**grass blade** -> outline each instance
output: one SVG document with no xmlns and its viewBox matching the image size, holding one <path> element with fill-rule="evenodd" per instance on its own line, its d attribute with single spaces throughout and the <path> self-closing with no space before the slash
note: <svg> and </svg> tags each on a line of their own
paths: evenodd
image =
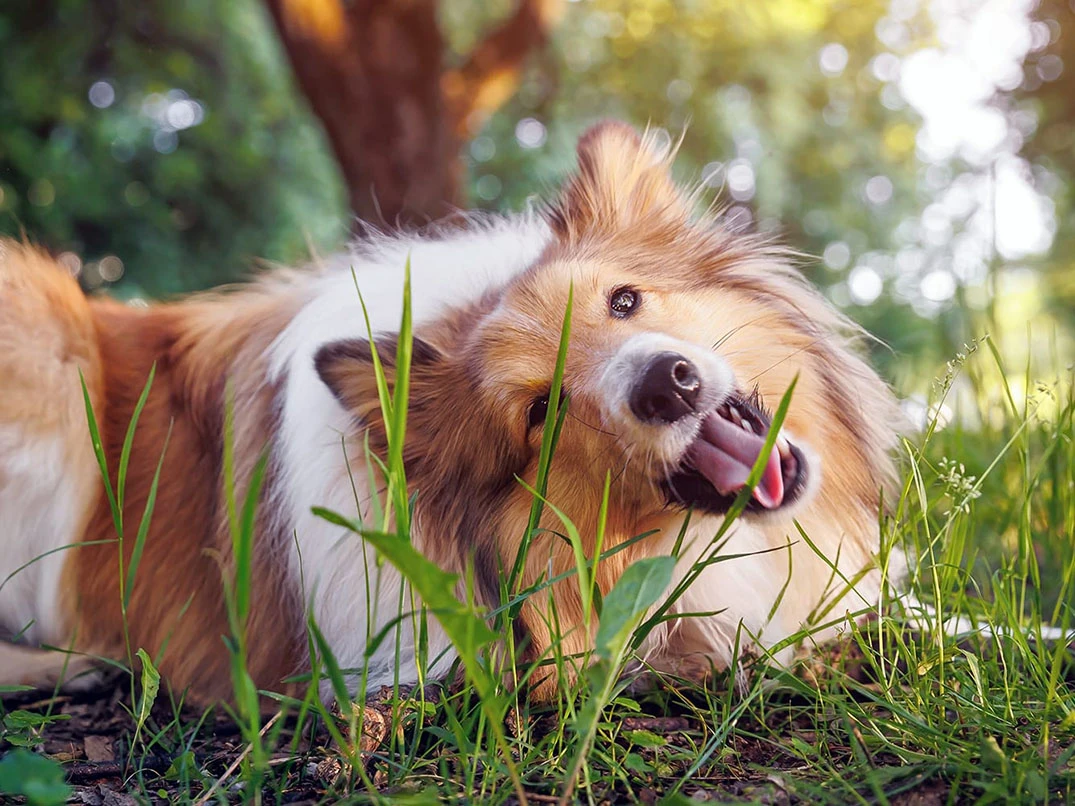
<svg viewBox="0 0 1075 806">
<path fill-rule="evenodd" d="M 156 361 L 151 366 L 147 381 L 134 408 L 123 443 L 117 474 L 116 493 L 117 507 L 122 510 L 125 496 L 126 478 L 136 427 L 151 390 L 155 375 Z"/>
<path fill-rule="evenodd" d="M 122 515 L 115 496 L 108 471 L 107 460 L 94 411 L 89 391 L 80 368 L 79 375 L 93 451 L 98 464 L 100 473 L 109 505 L 117 535 L 122 539 Z"/>
<path fill-rule="evenodd" d="M 574 289 L 573 282 L 569 289 L 567 302 L 561 328 L 559 346 L 549 393 L 549 399 L 539 455 L 535 489 L 539 495 L 533 498 L 526 532 L 517 553 L 509 578 L 509 589 L 516 588 L 520 580 L 522 568 L 535 532 L 539 524 L 543 508 L 543 498 L 547 492 L 548 476 L 554 451 L 563 422 L 561 406 L 567 402 L 563 398 L 563 380 L 570 337 L 573 308 Z"/>
<path fill-rule="evenodd" d="M 234 587 L 236 615 L 243 629 L 249 614 L 252 583 L 252 571 L 257 509 L 269 462 L 269 451 L 266 447 L 260 455 L 252 471 L 241 514 L 239 531 L 234 537 L 233 547 L 236 572 Z"/>
<path fill-rule="evenodd" d="M 126 572 L 125 583 L 123 591 L 123 611 L 127 610 L 141 559 L 155 505 L 159 482 L 162 468 L 172 431 L 171 424 L 166 435 L 160 458 L 156 467 L 147 498 Z"/>
</svg>

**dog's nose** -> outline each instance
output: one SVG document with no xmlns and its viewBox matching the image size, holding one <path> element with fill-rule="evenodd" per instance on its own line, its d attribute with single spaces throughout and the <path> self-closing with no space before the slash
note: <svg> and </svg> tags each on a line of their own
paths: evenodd
<svg viewBox="0 0 1075 806">
<path fill-rule="evenodd" d="M 694 411 L 701 386 L 701 382 L 696 368 L 685 356 L 672 352 L 663 352 L 651 357 L 631 390 L 629 402 L 632 411 L 641 421 L 671 423 Z"/>
</svg>

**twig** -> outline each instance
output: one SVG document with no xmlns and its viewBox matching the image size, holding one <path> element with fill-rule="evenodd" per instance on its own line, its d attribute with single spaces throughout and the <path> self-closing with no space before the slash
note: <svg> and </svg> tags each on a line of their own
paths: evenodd
<svg viewBox="0 0 1075 806">
<path fill-rule="evenodd" d="M 122 777 L 126 775 L 127 765 L 123 762 L 115 761 L 105 762 L 79 762 L 68 765 L 64 770 L 68 783 L 76 783 L 114 777 Z M 172 757 L 165 755 L 144 756 L 140 761 L 139 768 L 157 771 L 165 770 L 175 761 Z"/>
</svg>

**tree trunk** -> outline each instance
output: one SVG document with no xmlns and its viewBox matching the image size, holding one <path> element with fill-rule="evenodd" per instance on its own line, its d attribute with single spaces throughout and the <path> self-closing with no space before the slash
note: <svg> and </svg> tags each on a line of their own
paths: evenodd
<svg viewBox="0 0 1075 806">
<path fill-rule="evenodd" d="M 360 219 L 387 226 L 404 225 L 438 217 L 461 200 L 457 164 L 458 142 L 446 117 L 439 84 L 442 67 L 443 41 L 436 21 L 434 0 L 355 0 L 344 5 L 338 0 L 267 0 L 299 83 L 325 129 L 346 182 L 352 209 Z"/>
<path fill-rule="evenodd" d="M 436 20 L 436 0 L 266 0 L 299 84 L 324 127 L 347 185 L 351 208 L 360 219 L 380 225 L 404 226 L 436 219 L 463 204 L 461 145 L 514 91 L 527 53 L 546 41 L 548 29 L 561 14 L 564 0 L 522 0 L 515 14 L 483 40 L 459 69 L 444 71 L 445 44 Z"/>
</svg>

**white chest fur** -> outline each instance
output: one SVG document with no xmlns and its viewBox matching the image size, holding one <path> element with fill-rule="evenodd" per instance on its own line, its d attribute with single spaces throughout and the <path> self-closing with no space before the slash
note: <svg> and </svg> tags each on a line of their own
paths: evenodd
<svg viewBox="0 0 1075 806">
<path fill-rule="evenodd" d="M 374 334 L 398 331 L 402 312 L 404 268 L 409 256 L 411 269 L 412 314 L 416 330 L 443 310 L 476 298 L 533 264 L 550 238 L 544 223 L 524 217 L 439 240 L 390 241 L 381 249 L 335 258 L 307 304 L 271 346 L 272 373 L 285 382 L 284 407 L 277 447 L 283 472 L 284 505 L 293 535 L 291 563 L 295 582 L 303 586 L 304 599 L 342 668 L 362 667 L 368 641 L 401 613 L 412 611 L 414 604 L 404 593 L 401 577 L 392 567 L 377 568 L 374 558 L 357 536 L 312 515 L 311 506 L 323 506 L 353 517 L 365 510 L 370 496 L 365 468 L 345 461 L 342 437 L 354 428 L 351 418 L 314 371 L 314 355 L 322 345 L 346 338 L 368 338 L 355 280 L 362 295 Z M 416 680 L 414 632 L 405 626 L 394 640 L 387 640 L 369 660 L 369 690 L 391 682 L 398 670 L 400 683 Z M 436 668 L 442 672 L 452 658 L 446 657 L 448 645 L 434 619 L 430 617 L 430 662 L 444 652 Z"/>
</svg>

